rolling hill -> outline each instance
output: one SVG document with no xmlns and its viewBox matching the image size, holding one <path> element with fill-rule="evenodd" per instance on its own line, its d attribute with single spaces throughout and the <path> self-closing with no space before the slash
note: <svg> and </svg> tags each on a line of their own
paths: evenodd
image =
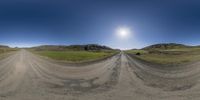
<svg viewBox="0 0 200 100">
<path fill-rule="evenodd" d="M 0 45 L 0 49 L 7 48 L 11 48 L 8 46 L 4 45 Z"/>
<path fill-rule="evenodd" d="M 168 43 L 163 43 L 161 44 L 156 44 L 152 45 L 142 48 L 144 50 L 160 50 L 158 49 L 164 50 L 171 49 L 175 49 L 188 48 L 193 46 L 183 45 L 185 44 Z"/>
<path fill-rule="evenodd" d="M 68 45 L 70 46 L 62 45 L 44 45 L 30 48 L 38 51 L 43 50 L 49 50 L 58 51 L 69 50 L 84 51 L 94 51 L 109 50 L 114 50 L 112 48 L 105 46 L 94 44 L 90 44 L 86 45 Z"/>
</svg>

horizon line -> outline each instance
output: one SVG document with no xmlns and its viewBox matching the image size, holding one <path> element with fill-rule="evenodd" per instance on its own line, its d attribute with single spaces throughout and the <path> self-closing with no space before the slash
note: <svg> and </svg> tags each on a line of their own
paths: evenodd
<svg viewBox="0 0 200 100">
<path fill-rule="evenodd" d="M 198 45 L 194 45 L 181 43 L 169 42 L 162 43 L 164 42 L 160 43 L 156 43 L 144 46 L 140 48 L 133 48 L 135 47 L 131 48 L 123 48 L 117 47 L 119 48 L 115 47 L 114 47 L 102 44 L 95 43 L 81 44 L 35 44 L 29 45 L 29 44 L 18 46 L 20 45 L 16 46 L 18 45 L 8 44 L 0 44 L 2 46 L 7 46 L 11 48 L 29 48 L 41 46 L 51 46 L 49 45 L 54 46 L 64 46 L 79 45 L 92 45 L 92 44 L 96 45 L 105 46 L 109 47 L 113 49 L 127 50 L 136 49 L 141 49 L 152 45 L 161 44 L 181 44 L 187 46 L 200 46 L 200 44 Z"/>
</svg>

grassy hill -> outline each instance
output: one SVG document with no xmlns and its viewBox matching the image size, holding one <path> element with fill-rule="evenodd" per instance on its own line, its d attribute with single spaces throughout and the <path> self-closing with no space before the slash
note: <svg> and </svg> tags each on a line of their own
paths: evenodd
<svg viewBox="0 0 200 100">
<path fill-rule="evenodd" d="M 160 44 L 156 44 L 149 46 L 146 47 L 142 49 L 145 50 L 161 50 L 174 49 L 188 48 L 192 47 L 190 46 L 188 46 L 183 44 L 169 43 L 164 43 Z"/>
<path fill-rule="evenodd" d="M 106 46 L 104 46 L 93 44 L 89 44 L 87 45 L 73 45 L 67 46 L 49 45 L 45 45 L 31 48 L 31 51 L 42 56 L 44 56 L 52 59 L 64 61 L 71 62 L 84 62 L 96 60 L 105 58 L 113 55 L 117 53 L 118 51 Z"/>
<path fill-rule="evenodd" d="M 45 50 L 60 51 L 70 50 L 81 51 L 94 51 L 109 50 L 114 50 L 112 48 L 105 46 L 103 46 L 95 44 L 90 44 L 86 45 L 71 45 L 67 46 L 63 45 L 44 45 L 36 47 L 30 48 L 38 51 Z"/>
<path fill-rule="evenodd" d="M 153 63 L 160 64 L 169 64 L 167 65 L 174 64 L 181 64 L 196 61 L 200 61 L 200 47 L 198 46 L 189 46 L 181 44 L 170 43 L 168 44 L 157 44 L 149 46 L 146 47 L 142 49 L 138 49 L 130 50 L 126 51 L 126 53 L 133 57 L 136 57 L 142 60 Z"/>
</svg>

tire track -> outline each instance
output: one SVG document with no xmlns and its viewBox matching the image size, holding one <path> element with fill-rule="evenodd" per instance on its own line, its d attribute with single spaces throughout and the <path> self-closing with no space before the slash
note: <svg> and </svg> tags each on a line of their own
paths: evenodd
<svg viewBox="0 0 200 100">
<path fill-rule="evenodd" d="M 181 68 L 180 66 L 170 68 L 165 68 L 154 66 L 148 66 L 144 63 L 143 63 L 131 58 L 122 52 L 119 54 L 103 61 L 98 62 L 90 64 L 85 64 L 81 66 L 60 64 L 44 59 L 25 50 L 21 50 L 15 54 L 0 61 L 0 99 L 3 100 L 70 100 L 133 100 L 131 99 L 138 100 L 186 100 L 190 99 L 197 100 L 200 98 L 200 87 L 199 82 L 200 76 L 199 74 L 200 68 L 198 67 L 199 63 L 195 63 L 190 65 L 184 66 Z"/>
</svg>

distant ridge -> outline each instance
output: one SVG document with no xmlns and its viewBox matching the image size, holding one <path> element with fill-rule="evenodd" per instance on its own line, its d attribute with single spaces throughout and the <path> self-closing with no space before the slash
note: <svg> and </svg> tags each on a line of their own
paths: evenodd
<svg viewBox="0 0 200 100">
<path fill-rule="evenodd" d="M 70 46 L 62 45 L 43 45 L 35 47 L 32 47 L 32 49 L 39 50 L 59 50 L 57 51 L 61 50 L 59 51 L 66 50 L 83 50 L 88 51 L 103 50 L 113 50 L 113 49 L 109 47 L 96 44 L 88 44 L 86 45 L 68 45 Z"/>
<path fill-rule="evenodd" d="M 11 48 L 8 46 L 4 45 L 0 45 L 0 48 Z"/>
<path fill-rule="evenodd" d="M 184 48 L 188 48 L 193 46 L 183 45 L 185 44 L 170 43 L 163 43 L 159 44 L 156 44 L 148 46 L 144 48 L 141 48 L 145 50 L 158 49 L 173 49 Z"/>
</svg>

